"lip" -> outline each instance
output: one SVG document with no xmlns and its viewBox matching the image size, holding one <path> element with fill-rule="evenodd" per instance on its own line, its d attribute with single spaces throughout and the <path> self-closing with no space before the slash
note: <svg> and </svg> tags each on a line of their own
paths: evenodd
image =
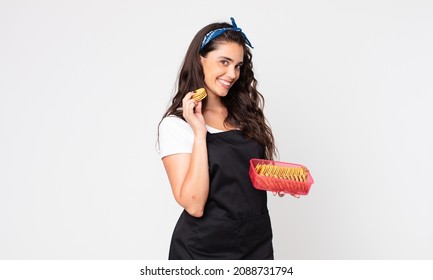
<svg viewBox="0 0 433 280">
<path fill-rule="evenodd" d="M 229 81 L 222 79 L 217 79 L 217 80 L 224 88 L 228 89 L 232 86 L 232 82 L 230 81 Z"/>
</svg>

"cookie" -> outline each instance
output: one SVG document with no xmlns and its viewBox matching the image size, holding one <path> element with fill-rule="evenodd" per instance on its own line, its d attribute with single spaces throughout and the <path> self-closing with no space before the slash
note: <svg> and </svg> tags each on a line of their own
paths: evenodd
<svg viewBox="0 0 433 280">
<path fill-rule="evenodd" d="M 260 175 L 272 177 L 282 179 L 286 179 L 294 181 L 303 182 L 307 181 L 308 174 L 308 170 L 304 167 L 289 167 L 279 166 L 268 164 L 257 164 L 255 168 L 256 172 Z"/>
<path fill-rule="evenodd" d="M 192 97 L 194 100 L 198 102 L 204 99 L 207 95 L 206 90 L 204 88 L 200 88 L 193 91 L 195 92 Z"/>
</svg>

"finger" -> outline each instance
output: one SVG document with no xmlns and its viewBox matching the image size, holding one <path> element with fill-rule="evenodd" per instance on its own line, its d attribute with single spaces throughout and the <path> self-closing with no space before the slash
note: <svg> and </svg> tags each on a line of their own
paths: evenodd
<svg viewBox="0 0 433 280">
<path fill-rule="evenodd" d="M 188 92 L 184 97 L 182 100 L 182 105 L 183 109 L 186 109 L 186 103 L 191 100 L 191 98 L 194 93 L 195 92 Z"/>
<path fill-rule="evenodd" d="M 202 113 L 202 102 L 200 101 L 198 102 L 196 102 L 196 106 L 195 107 L 194 112 L 200 114 Z"/>
<path fill-rule="evenodd" d="M 183 115 L 187 120 L 190 116 L 194 115 L 194 107 L 196 107 L 197 103 L 195 100 L 189 100 L 185 102 L 184 101 L 183 108 Z"/>
<path fill-rule="evenodd" d="M 185 95 L 183 99 L 182 98 L 183 103 L 191 99 L 191 98 L 194 93 L 194 91 L 190 91 L 192 92 L 189 92 Z"/>
</svg>

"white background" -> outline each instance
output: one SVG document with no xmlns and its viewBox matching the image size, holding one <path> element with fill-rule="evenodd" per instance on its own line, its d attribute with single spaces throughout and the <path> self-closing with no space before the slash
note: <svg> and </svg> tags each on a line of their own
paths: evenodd
<svg viewBox="0 0 433 280">
<path fill-rule="evenodd" d="M 299 199 L 289 196 L 280 198 L 269 195 L 269 206 L 273 223 L 275 255 L 276 259 L 433 259 L 433 184 L 431 178 L 433 167 L 433 1 L 318 1 L 226 1 L 104 1 L 100 0 L 52 1 L 0 0 L 0 259 L 166 259 L 172 230 L 182 209 L 174 202 L 163 166 L 156 151 L 157 125 L 169 102 L 184 54 L 192 38 L 201 27 L 215 21 L 228 21 L 233 16 L 252 42 L 255 73 L 266 102 L 265 112 L 274 132 L 281 160 L 308 165 L 315 180 L 309 195 Z"/>
</svg>

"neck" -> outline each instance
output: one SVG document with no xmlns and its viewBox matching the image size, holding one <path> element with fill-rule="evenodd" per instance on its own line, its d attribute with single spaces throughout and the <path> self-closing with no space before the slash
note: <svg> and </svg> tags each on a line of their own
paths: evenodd
<svg viewBox="0 0 433 280">
<path fill-rule="evenodd" d="M 205 110 L 215 111 L 219 111 L 225 109 L 225 107 L 221 100 L 222 99 L 218 96 L 212 96 L 208 95 L 208 99 L 207 101 Z"/>
</svg>

